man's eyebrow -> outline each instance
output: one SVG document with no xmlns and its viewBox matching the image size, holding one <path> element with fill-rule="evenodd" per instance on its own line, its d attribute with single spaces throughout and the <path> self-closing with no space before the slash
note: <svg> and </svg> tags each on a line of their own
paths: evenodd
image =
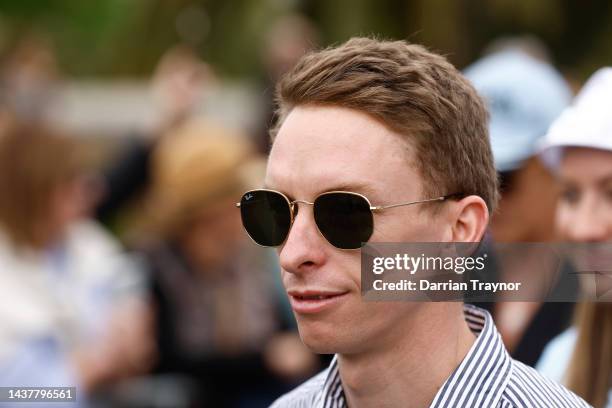
<svg viewBox="0 0 612 408">
<path fill-rule="evenodd" d="M 282 193 L 283 194 L 288 198 L 291 200 L 293 200 L 292 196 L 286 192 L 276 187 L 270 185 L 264 182 L 260 188 L 266 190 L 270 190 Z"/>
<path fill-rule="evenodd" d="M 357 182 L 349 182 L 345 183 L 335 184 L 323 189 L 317 192 L 320 194 L 325 192 L 334 191 L 342 191 L 359 193 L 367 196 L 370 195 L 374 195 L 376 192 L 371 185 L 365 183 Z"/>
<path fill-rule="evenodd" d="M 375 189 L 370 185 L 365 183 L 357 182 L 344 182 L 342 183 L 329 185 L 328 187 L 323 188 L 316 191 L 314 195 L 315 197 L 323 193 L 334 191 L 342 191 L 359 193 L 364 195 L 368 197 L 375 195 L 376 193 Z M 277 191 L 281 191 L 276 188 L 264 183 L 262 187 L 264 189 L 268 189 Z"/>
</svg>

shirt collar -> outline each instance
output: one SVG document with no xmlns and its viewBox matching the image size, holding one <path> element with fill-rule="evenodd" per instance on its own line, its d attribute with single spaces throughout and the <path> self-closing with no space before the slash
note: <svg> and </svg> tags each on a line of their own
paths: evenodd
<svg viewBox="0 0 612 408">
<path fill-rule="evenodd" d="M 469 327 L 477 336 L 476 340 L 462 362 L 447 379 L 436 395 L 430 407 L 435 408 L 451 406 L 496 406 L 501 398 L 510 377 L 512 360 L 506 350 L 489 313 L 484 310 L 471 305 L 464 305 L 464 316 Z M 318 407 L 346 407 L 346 401 L 340 378 L 337 356 L 334 356 L 329 366 L 321 394 Z"/>
</svg>

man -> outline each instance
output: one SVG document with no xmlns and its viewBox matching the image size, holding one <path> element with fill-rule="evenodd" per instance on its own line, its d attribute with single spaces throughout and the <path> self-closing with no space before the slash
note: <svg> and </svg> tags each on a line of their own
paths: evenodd
<svg viewBox="0 0 612 408">
<path fill-rule="evenodd" d="M 497 182 L 487 135 L 487 113 L 480 98 L 462 75 L 442 57 L 429 52 L 420 46 L 358 38 L 338 47 L 308 54 L 278 83 L 279 121 L 269 159 L 264 189 L 246 193 L 239 204 L 246 231 L 260 245 L 278 246 L 283 282 L 291 302 L 303 342 L 316 353 L 336 353 L 329 368 L 277 401 L 273 407 L 516 407 L 587 406 L 581 399 L 508 356 L 488 312 L 459 303 L 363 302 L 360 292 L 360 256 L 359 241 L 414 242 L 473 242 L 481 240 L 497 198 Z M 371 206 L 394 206 L 378 211 L 371 217 Z"/>
</svg>

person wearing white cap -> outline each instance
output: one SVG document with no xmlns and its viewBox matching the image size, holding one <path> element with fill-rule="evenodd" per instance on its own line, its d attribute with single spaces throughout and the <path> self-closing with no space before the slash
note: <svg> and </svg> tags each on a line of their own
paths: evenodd
<svg viewBox="0 0 612 408">
<path fill-rule="evenodd" d="M 576 242 L 604 242 L 612 240 L 612 67 L 599 69 L 589 80 L 571 106 L 554 122 L 544 140 L 541 156 L 555 173 L 562 187 L 562 193 L 557 207 L 556 226 L 565 240 Z M 611 383 L 612 379 L 612 303 L 589 303 L 581 305 L 577 318 L 577 325 L 553 340 L 546 349 L 537 367 L 544 374 L 554 379 L 564 380 L 567 385 L 595 407 L 612 407 Z"/>
<path fill-rule="evenodd" d="M 465 74 L 488 104 L 490 116 L 489 130 L 496 169 L 500 178 L 501 197 L 498 209 L 492 217 L 491 223 L 492 239 L 497 242 L 544 242 L 554 240 L 554 210 L 558 192 L 552 175 L 539 159 L 537 153 L 538 144 L 551 124 L 571 102 L 571 91 L 560 73 L 548 63 L 528 53 L 523 44 L 515 41 L 512 47 L 506 47 L 488 55 L 467 68 Z M 515 358 L 529 365 L 535 365 L 546 344 L 570 325 L 574 304 L 523 302 L 502 302 L 494 304 L 490 303 L 478 305 L 489 309 L 493 313 L 505 343 Z M 506 265 L 498 272 L 504 276 L 514 275 L 526 269 L 526 262 L 537 262 L 538 257 L 525 253 L 517 266 Z"/>
</svg>

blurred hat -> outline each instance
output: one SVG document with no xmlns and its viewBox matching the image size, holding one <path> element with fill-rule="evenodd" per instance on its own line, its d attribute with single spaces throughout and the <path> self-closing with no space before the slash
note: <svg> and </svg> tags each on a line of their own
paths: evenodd
<svg viewBox="0 0 612 408">
<path fill-rule="evenodd" d="M 204 211 L 210 204 L 234 198 L 237 202 L 239 197 L 245 190 L 261 182 L 265 168 L 264 161 L 256 156 L 253 148 L 246 136 L 211 122 L 199 119 L 189 122 L 164 136 L 154 151 L 152 162 L 153 184 L 152 182 L 151 208 L 153 219 L 159 229 L 167 231 L 188 220 L 197 212 Z"/>
<path fill-rule="evenodd" d="M 556 169 L 559 165 L 564 147 L 586 147 L 612 151 L 612 67 L 607 67 L 599 70 L 588 80 L 573 102 L 552 125 L 541 144 L 541 156 L 544 162 L 552 169 Z"/>
<path fill-rule="evenodd" d="M 496 169 L 501 172 L 514 170 L 521 166 L 524 161 L 537 153 L 538 140 L 544 135 L 550 125 L 570 103 L 571 91 L 561 75 L 550 65 L 534 58 L 517 49 L 508 49 L 487 56 L 468 67 L 465 71 L 466 76 L 486 102 L 490 113 L 490 136 Z"/>
</svg>

